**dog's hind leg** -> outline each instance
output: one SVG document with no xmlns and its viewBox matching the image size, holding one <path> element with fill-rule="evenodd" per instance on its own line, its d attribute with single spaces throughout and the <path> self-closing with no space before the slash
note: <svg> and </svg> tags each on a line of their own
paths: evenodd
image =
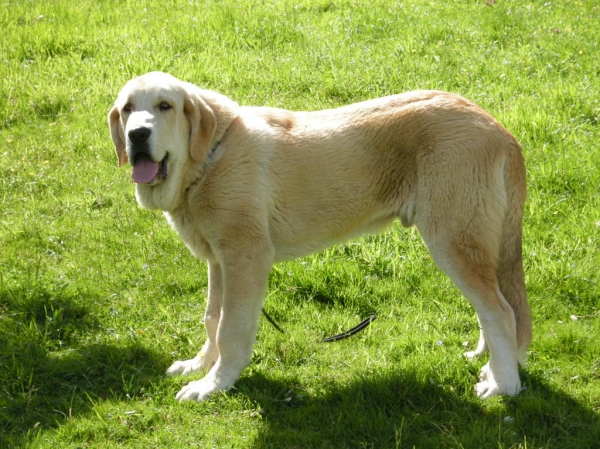
<svg viewBox="0 0 600 449">
<path fill-rule="evenodd" d="M 526 193 L 526 186 L 524 161 L 518 146 L 515 146 L 507 159 L 504 173 L 507 198 L 507 207 L 502 230 L 500 258 L 498 273 L 498 279 L 501 292 L 514 310 L 517 324 L 517 340 L 519 355 L 519 361 L 523 366 L 526 360 L 527 350 L 532 338 L 532 325 L 530 308 L 527 299 L 522 258 L 522 219 Z"/>
<path fill-rule="evenodd" d="M 488 347 L 490 354 L 489 362 L 482 369 L 476 392 L 482 398 L 500 394 L 516 395 L 521 389 L 518 371 L 519 350 L 517 340 L 517 319 L 514 309 L 501 290 L 502 285 L 499 278 L 505 219 L 510 202 L 505 186 L 504 175 L 504 158 L 498 153 L 473 151 L 471 160 L 457 157 L 444 160 L 449 166 L 440 166 L 439 160 L 423 166 L 418 190 L 417 212 L 415 222 L 435 262 L 451 279 L 473 306 L 477 314 L 481 330 L 479 344 L 473 355 L 480 355 Z"/>
<path fill-rule="evenodd" d="M 513 309 L 516 321 L 518 356 L 519 363 L 524 365 L 527 353 L 527 349 L 531 341 L 532 333 L 531 313 L 527 299 L 522 260 L 522 219 L 526 193 L 525 168 L 523 158 L 519 146 L 515 143 L 506 148 L 507 152 L 502 175 L 504 183 L 496 183 L 504 186 L 504 194 L 491 196 L 491 198 L 502 197 L 506 199 L 503 216 L 497 215 L 497 219 L 491 223 L 492 229 L 498 229 L 499 223 L 501 227 L 500 246 L 498 260 L 497 277 L 499 288 L 503 296 Z M 480 323 L 480 339 L 476 350 L 464 354 L 471 359 L 480 355 L 486 351 L 487 347 L 483 330 Z M 485 371 L 481 377 L 485 378 Z"/>
<path fill-rule="evenodd" d="M 461 240 L 451 238 L 447 239 L 433 238 L 425 233 L 424 238 L 435 262 L 453 281 L 476 310 L 483 335 L 483 341 L 487 343 L 490 353 L 490 362 L 482 368 L 479 382 L 476 387 L 477 395 L 484 399 L 493 395 L 503 394 L 514 395 L 519 393 L 521 389 L 518 371 L 518 358 L 515 313 L 500 291 L 496 275 L 496 257 L 483 245 L 478 243 L 476 237 L 463 234 Z"/>
</svg>

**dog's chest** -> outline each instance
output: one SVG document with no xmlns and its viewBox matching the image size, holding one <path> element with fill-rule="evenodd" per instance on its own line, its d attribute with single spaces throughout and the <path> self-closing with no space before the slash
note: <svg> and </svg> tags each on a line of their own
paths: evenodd
<svg viewBox="0 0 600 449">
<path fill-rule="evenodd" d="M 200 224 L 193 219 L 192 215 L 185 211 L 178 211 L 173 213 L 167 212 L 164 213 L 165 217 L 174 230 L 178 233 L 184 243 L 192 253 L 196 257 L 201 259 L 210 260 L 214 259 L 214 255 L 210 245 L 204 236 Z"/>
</svg>

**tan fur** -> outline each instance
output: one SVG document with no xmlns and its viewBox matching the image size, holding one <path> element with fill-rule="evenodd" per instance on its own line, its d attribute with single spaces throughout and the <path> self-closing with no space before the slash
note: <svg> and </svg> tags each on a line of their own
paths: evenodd
<svg viewBox="0 0 600 449">
<path fill-rule="evenodd" d="M 207 376 L 184 387 L 176 398 L 199 400 L 233 385 L 243 368 L 249 363 L 270 267 L 277 261 L 303 256 L 368 232 L 376 232 L 399 218 L 404 226 L 416 225 L 438 266 L 449 275 L 476 310 L 482 331 L 477 350 L 466 354 L 473 358 L 490 349 L 490 362 L 484 366 L 475 392 L 483 398 L 498 394 L 516 394 L 521 390 L 517 363 L 524 360 L 531 337 L 531 321 L 526 297 L 521 256 L 521 224 L 525 194 L 525 170 L 520 148 L 515 139 L 481 108 L 457 95 L 435 91 L 418 91 L 368 101 L 331 110 L 312 112 L 295 112 L 265 107 L 241 107 L 228 98 L 155 71 L 130 81 L 122 90 L 108 118 L 120 165 L 132 158 L 131 130 L 144 126 L 152 131 L 148 145 L 153 159 L 160 162 L 168 154 L 168 178 L 136 185 L 137 200 L 144 208 L 164 210 L 167 219 L 194 255 L 209 261 L 209 290 L 205 321 L 207 340 L 196 358 L 173 363 L 167 374 L 187 374 L 203 368 Z M 167 100 L 173 108 L 163 112 L 157 105 Z"/>
</svg>

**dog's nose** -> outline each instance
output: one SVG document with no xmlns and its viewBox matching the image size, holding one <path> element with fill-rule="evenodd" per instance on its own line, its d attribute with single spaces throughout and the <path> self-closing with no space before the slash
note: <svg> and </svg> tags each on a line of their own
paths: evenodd
<svg viewBox="0 0 600 449">
<path fill-rule="evenodd" d="M 146 142 L 150 136 L 151 132 L 150 128 L 141 127 L 139 128 L 133 129 L 128 132 L 128 136 L 131 142 L 135 144 Z"/>
</svg>

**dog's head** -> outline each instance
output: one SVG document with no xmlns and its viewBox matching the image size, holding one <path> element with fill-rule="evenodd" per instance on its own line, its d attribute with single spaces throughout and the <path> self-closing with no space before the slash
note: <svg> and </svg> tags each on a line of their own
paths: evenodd
<svg viewBox="0 0 600 449">
<path fill-rule="evenodd" d="M 128 162 L 133 166 L 132 178 L 136 185 L 136 197 L 141 206 L 150 209 L 173 210 L 178 204 L 181 190 L 185 188 L 186 175 L 189 167 L 203 163 L 212 147 L 222 138 L 226 130 L 235 117 L 237 104 L 228 98 L 210 91 L 203 90 L 189 83 L 183 82 L 172 76 L 161 72 L 152 72 L 130 80 L 120 92 L 108 116 L 109 125 L 120 167 Z"/>
</svg>

